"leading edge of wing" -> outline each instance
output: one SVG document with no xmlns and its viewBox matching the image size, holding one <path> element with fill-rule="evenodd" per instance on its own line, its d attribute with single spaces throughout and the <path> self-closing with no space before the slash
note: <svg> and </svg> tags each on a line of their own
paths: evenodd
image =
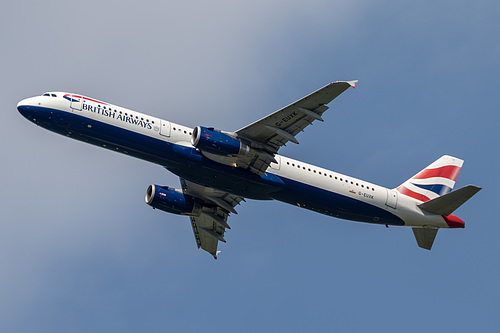
<svg viewBox="0 0 500 333">
<path fill-rule="evenodd" d="M 247 168 L 259 175 L 263 175 L 274 160 L 274 156 L 282 146 L 289 142 L 297 144 L 299 143 L 295 136 L 299 133 L 303 131 L 316 120 L 323 121 L 321 116 L 328 108 L 326 105 L 350 87 L 355 87 L 356 81 L 338 81 L 327 85 L 283 108 L 241 129 L 234 133 L 235 136 L 251 148 L 251 153 L 244 156 L 240 156 L 237 165 Z"/>
<path fill-rule="evenodd" d="M 358 80 L 353 80 L 349 81 L 337 81 L 328 84 L 323 87 L 276 111 L 244 127 L 236 131 L 239 135 L 244 135 L 245 130 L 255 125 L 260 123 L 265 120 L 287 108 L 296 106 L 307 109 L 314 109 L 322 105 L 328 104 L 350 87 L 354 88 Z"/>
</svg>

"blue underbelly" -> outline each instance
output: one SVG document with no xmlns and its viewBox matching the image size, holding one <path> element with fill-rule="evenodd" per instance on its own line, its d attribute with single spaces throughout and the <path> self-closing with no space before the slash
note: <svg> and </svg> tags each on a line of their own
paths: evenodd
<svg viewBox="0 0 500 333">
<path fill-rule="evenodd" d="M 309 185 L 267 173 L 263 177 L 246 170 L 220 164 L 205 157 L 193 147 L 182 146 L 136 132 L 81 116 L 76 113 L 71 113 L 50 109 L 33 107 L 32 114 L 24 116 L 43 127 L 60 134 L 122 153 L 161 165 L 180 177 L 196 183 L 247 198 L 262 200 L 274 199 L 324 214 L 344 219 L 372 223 L 394 225 L 405 225 L 401 219 L 385 210 L 363 202 Z"/>
<path fill-rule="evenodd" d="M 284 202 L 314 211 L 323 214 L 343 219 L 355 221 L 387 225 L 404 225 L 404 222 L 397 216 L 385 210 L 370 204 L 332 192 L 299 182 L 281 177 L 282 181 L 284 182 L 285 186 L 282 190 L 272 193 L 271 197 L 276 200 Z"/>
</svg>

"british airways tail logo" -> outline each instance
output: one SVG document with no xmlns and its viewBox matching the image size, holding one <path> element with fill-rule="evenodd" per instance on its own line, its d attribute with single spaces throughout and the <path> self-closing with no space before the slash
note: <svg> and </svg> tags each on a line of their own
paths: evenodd
<svg viewBox="0 0 500 333">
<path fill-rule="evenodd" d="M 436 168 L 429 168 L 425 169 L 409 180 L 397 188 L 398 191 L 403 194 L 418 200 L 425 202 L 448 193 L 452 190 L 461 168 L 460 166 L 452 165 L 448 165 Z"/>
</svg>

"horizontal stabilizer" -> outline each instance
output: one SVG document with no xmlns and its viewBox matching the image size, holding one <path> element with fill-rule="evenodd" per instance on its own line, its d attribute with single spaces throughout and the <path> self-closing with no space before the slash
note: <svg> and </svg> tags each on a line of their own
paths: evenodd
<svg viewBox="0 0 500 333">
<path fill-rule="evenodd" d="M 418 245 L 420 247 L 429 250 L 431 250 L 433 243 L 438 231 L 438 229 L 418 228 L 412 228 L 414 234 Z"/>
<path fill-rule="evenodd" d="M 418 207 L 428 212 L 439 215 L 447 216 L 449 215 L 478 192 L 481 188 L 473 185 L 469 185 L 464 187 L 431 200 L 424 203 L 418 205 Z"/>
</svg>

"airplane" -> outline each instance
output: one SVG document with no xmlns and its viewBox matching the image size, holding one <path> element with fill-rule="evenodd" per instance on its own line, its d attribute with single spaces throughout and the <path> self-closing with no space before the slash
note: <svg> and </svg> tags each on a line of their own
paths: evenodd
<svg viewBox="0 0 500 333">
<path fill-rule="evenodd" d="M 387 188 L 277 154 L 279 149 L 289 142 L 298 144 L 296 136 L 315 121 L 323 121 L 322 115 L 328 108 L 328 104 L 348 89 L 355 86 L 358 80 L 333 82 L 263 118 L 234 132 L 202 126 L 192 128 L 111 104 L 79 94 L 63 92 L 50 92 L 20 101 L 17 106 L 18 111 L 31 122 L 59 134 L 160 165 L 180 178 L 181 189 L 153 184 L 147 188 L 145 200 L 148 205 L 165 212 L 189 216 L 196 244 L 217 259 L 219 242 L 224 242 L 230 214 L 237 214 L 235 207 L 246 199 L 263 200 L 276 200 L 337 218 L 389 226 L 404 226 L 411 227 L 419 247 L 430 250 L 439 229 L 464 228 L 466 223 L 452 213 L 482 188 L 471 185 L 452 191 L 463 163 L 460 158 L 444 155 L 396 188 Z"/>
</svg>

